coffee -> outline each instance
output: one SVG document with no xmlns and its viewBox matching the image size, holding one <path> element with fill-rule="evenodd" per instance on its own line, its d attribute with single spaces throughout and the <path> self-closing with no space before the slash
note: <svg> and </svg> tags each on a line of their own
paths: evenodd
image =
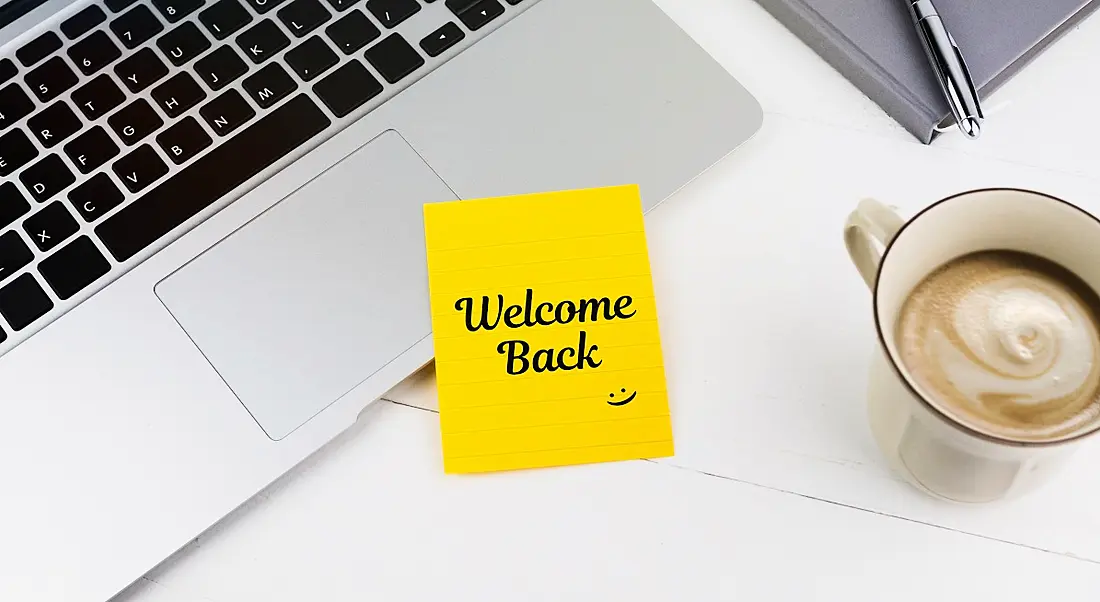
<svg viewBox="0 0 1100 602">
<path fill-rule="evenodd" d="M 1100 297 L 1077 276 L 1057 264 L 1033 255 L 1012 251 L 982 251 L 952 260 L 921 280 L 902 306 L 897 323 L 896 340 L 901 360 L 917 387 L 940 409 L 958 421 L 986 434 L 1022 441 L 1042 441 L 1063 438 L 1100 422 Z"/>
</svg>

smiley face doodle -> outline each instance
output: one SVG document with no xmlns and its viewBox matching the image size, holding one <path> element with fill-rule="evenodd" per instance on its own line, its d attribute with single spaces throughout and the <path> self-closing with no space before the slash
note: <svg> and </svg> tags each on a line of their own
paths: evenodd
<svg viewBox="0 0 1100 602">
<path fill-rule="evenodd" d="M 615 393 L 611 393 L 607 402 L 609 405 L 616 406 L 623 406 L 633 401 L 637 394 L 637 390 L 621 401 L 614 401 Z M 626 394 L 626 389 L 622 387 L 620 391 L 622 394 Z"/>
</svg>

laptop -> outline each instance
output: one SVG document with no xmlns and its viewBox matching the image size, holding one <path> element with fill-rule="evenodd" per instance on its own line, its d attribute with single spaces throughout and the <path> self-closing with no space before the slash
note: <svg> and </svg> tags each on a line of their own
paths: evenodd
<svg viewBox="0 0 1100 602">
<path fill-rule="evenodd" d="M 362 409 L 433 358 L 421 210 L 427 202 L 637 183 L 647 212 L 753 135 L 762 124 L 755 99 L 649 0 L 7 0 L 0 10 L 0 470 L 0 600 L 98 602 L 116 594 L 355 422 Z"/>
</svg>

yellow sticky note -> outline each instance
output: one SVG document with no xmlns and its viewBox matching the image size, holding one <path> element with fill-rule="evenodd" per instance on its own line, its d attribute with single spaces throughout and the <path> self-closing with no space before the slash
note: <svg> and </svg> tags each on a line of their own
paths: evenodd
<svg viewBox="0 0 1100 602">
<path fill-rule="evenodd" d="M 640 197 L 637 186 L 614 187 L 429 204 L 424 207 L 430 292 L 445 472 L 471 473 L 669 456 L 673 454 L 672 432 L 657 317 Z"/>
</svg>

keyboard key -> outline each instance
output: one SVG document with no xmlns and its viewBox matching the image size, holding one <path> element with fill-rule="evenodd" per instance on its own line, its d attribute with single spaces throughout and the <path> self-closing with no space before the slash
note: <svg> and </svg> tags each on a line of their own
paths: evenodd
<svg viewBox="0 0 1100 602">
<path fill-rule="evenodd" d="M 35 106 L 33 102 L 17 83 L 13 82 L 0 90 L 0 130 L 5 129 L 32 112 Z"/>
<path fill-rule="evenodd" d="M 138 99 L 115 114 L 108 118 L 108 123 L 125 145 L 131 146 L 156 130 L 162 125 L 163 121 L 145 99 Z"/>
<path fill-rule="evenodd" d="M 220 136 L 225 136 L 253 117 L 256 113 L 237 90 L 230 89 L 200 109 L 200 113 L 214 131 Z"/>
<path fill-rule="evenodd" d="M 160 38 L 155 43 L 173 65 L 179 66 L 188 62 L 212 46 L 209 40 L 192 21 L 182 24 Z"/>
<path fill-rule="evenodd" d="M 86 75 L 90 75 L 117 59 L 121 56 L 121 51 L 104 31 L 98 31 L 77 42 L 67 49 L 67 54 L 80 71 Z"/>
<path fill-rule="evenodd" d="M 88 236 L 82 236 L 40 263 L 38 269 L 43 278 L 61 300 L 67 300 L 101 277 L 109 272 L 111 266 Z"/>
<path fill-rule="evenodd" d="M 331 19 L 331 13 L 317 0 L 294 0 L 289 4 L 278 11 L 277 15 L 280 20 L 295 37 L 301 38 L 307 35 L 324 23 Z"/>
<path fill-rule="evenodd" d="M 160 58 L 149 48 L 143 48 L 125 59 L 115 66 L 114 71 L 132 93 L 140 92 L 165 76 L 168 72 L 168 68 Z"/>
<path fill-rule="evenodd" d="M 334 115 L 342 117 L 348 114 L 383 91 L 383 86 L 368 71 L 363 65 L 355 59 L 325 77 L 314 86 L 314 91 Z"/>
<path fill-rule="evenodd" d="M 315 36 L 287 52 L 285 56 L 285 61 L 303 81 L 310 81 L 340 61 L 337 56 L 319 36 Z"/>
<path fill-rule="evenodd" d="M 247 0 L 256 12 L 262 15 L 275 8 L 287 0 Z"/>
<path fill-rule="evenodd" d="M 251 178 L 327 128 L 331 122 L 307 95 L 300 94 L 233 136 L 134 202 L 124 207 L 96 228 L 96 233 L 116 260 L 123 261 L 132 257 Z"/>
<path fill-rule="evenodd" d="M 30 211 L 30 205 L 13 182 L 0 183 L 0 229 L 5 228 Z"/>
<path fill-rule="evenodd" d="M 95 5 L 90 5 L 75 14 L 61 23 L 60 28 L 62 32 L 68 39 L 72 40 L 76 39 L 90 31 L 98 25 L 106 20 L 106 16 L 102 9 Z"/>
<path fill-rule="evenodd" d="M 105 130 L 100 125 L 95 127 L 74 139 L 64 147 L 65 152 L 81 173 L 88 174 L 114 157 L 118 155 L 119 151 L 118 147 Z"/>
<path fill-rule="evenodd" d="M 16 76 L 18 72 L 18 69 L 13 61 L 7 58 L 0 58 L 0 85 L 10 80 Z"/>
<path fill-rule="evenodd" d="M 422 56 L 398 34 L 394 33 L 376 44 L 366 51 L 365 57 L 388 82 L 395 83 L 426 63 Z"/>
<path fill-rule="evenodd" d="M 139 0 L 105 0 L 104 4 L 114 13 L 117 13 L 122 11 Z"/>
<path fill-rule="evenodd" d="M 40 203 L 48 200 L 75 182 L 75 177 L 69 168 L 57 154 L 51 154 L 22 172 L 19 177 L 24 186 L 35 200 Z"/>
<path fill-rule="evenodd" d="M 195 70 L 211 90 L 219 90 L 245 73 L 248 67 L 231 46 L 226 45 L 220 47 L 215 51 L 196 62 Z"/>
<path fill-rule="evenodd" d="M 159 19 L 151 12 L 147 6 L 139 5 L 110 23 L 110 28 L 126 48 L 132 49 L 142 44 L 161 32 L 164 28 Z"/>
<path fill-rule="evenodd" d="M 69 192 L 68 197 L 70 203 L 85 222 L 92 222 L 101 217 L 118 205 L 124 200 L 124 196 L 107 174 L 100 172 Z"/>
<path fill-rule="evenodd" d="M 40 263 L 38 269 L 43 278 L 61 300 L 67 300 L 107 273 L 111 266 L 88 236 L 82 236 Z"/>
<path fill-rule="evenodd" d="M 25 220 L 22 227 L 39 250 L 45 252 L 50 250 L 78 231 L 79 225 L 60 201 L 55 201 Z"/>
<path fill-rule="evenodd" d="M 236 38 L 236 42 L 246 56 L 255 64 L 260 64 L 289 45 L 290 41 L 273 21 L 265 19 L 246 31 Z"/>
<path fill-rule="evenodd" d="M 465 35 L 461 28 L 455 22 L 449 22 L 420 41 L 420 46 L 426 54 L 432 57 L 438 56 L 451 47 L 463 39 Z"/>
<path fill-rule="evenodd" d="M 0 281 L 5 280 L 30 263 L 34 257 L 33 253 L 18 233 L 13 230 L 0 235 Z"/>
<path fill-rule="evenodd" d="M 169 23 L 175 23 L 196 10 L 202 6 L 204 0 L 152 0 L 153 4 Z"/>
<path fill-rule="evenodd" d="M 395 27 L 420 10 L 420 6 L 417 0 L 367 0 L 366 7 L 384 27 L 389 28 Z"/>
<path fill-rule="evenodd" d="M 326 34 L 345 55 L 350 55 L 374 40 L 381 36 L 380 31 L 360 10 L 356 9 L 341 18 L 326 29 Z"/>
<path fill-rule="evenodd" d="M 122 103 L 125 98 L 124 94 L 107 74 L 102 74 L 72 93 L 71 99 L 88 121 L 94 121 L 109 112 Z"/>
<path fill-rule="evenodd" d="M 53 303 L 31 274 L 25 273 L 14 280 L 0 290 L 0 312 L 14 331 L 20 331 L 48 312 L 53 308 Z"/>
<path fill-rule="evenodd" d="M 222 40 L 231 35 L 247 24 L 252 21 L 252 15 L 236 0 L 220 0 L 209 8 L 200 13 L 199 19 L 217 40 Z"/>
<path fill-rule="evenodd" d="M 504 7 L 496 0 L 447 0 L 446 4 L 469 30 L 476 31 L 504 13 Z"/>
<path fill-rule="evenodd" d="M 54 57 L 26 74 L 25 81 L 28 86 L 41 102 L 48 102 L 70 88 L 77 83 L 77 76 L 65 63 L 61 57 Z"/>
<path fill-rule="evenodd" d="M 265 67 L 255 74 L 245 79 L 242 85 L 245 90 L 261 108 L 268 108 L 295 90 L 297 85 L 281 65 L 274 63 Z"/>
<path fill-rule="evenodd" d="M 38 154 L 38 150 L 22 130 L 17 129 L 0 136 L 0 177 L 6 177 L 34 159 Z"/>
<path fill-rule="evenodd" d="M 341 12 L 348 9 L 360 0 L 327 0 L 330 5 L 336 10 Z"/>
<path fill-rule="evenodd" d="M 83 123 L 64 101 L 59 101 L 27 120 L 27 127 L 45 148 L 50 148 L 79 131 Z"/>
<path fill-rule="evenodd" d="M 206 94 L 194 79 L 186 71 L 177 74 L 162 84 L 152 90 L 151 96 L 168 117 L 173 118 L 181 114 L 197 104 L 205 98 Z"/>
<path fill-rule="evenodd" d="M 62 42 L 58 36 L 52 32 L 46 32 L 17 50 L 16 55 L 17 59 L 25 66 L 30 66 L 42 60 L 57 50 L 62 47 Z"/>
<path fill-rule="evenodd" d="M 158 143 L 173 162 L 178 165 L 189 160 L 202 150 L 210 146 L 212 140 L 199 123 L 192 117 L 186 117 L 156 137 Z"/>
<path fill-rule="evenodd" d="M 456 14 L 467 10 L 481 0 L 445 0 L 445 4 L 450 10 Z"/>
<path fill-rule="evenodd" d="M 113 166 L 113 170 L 130 192 L 138 192 L 168 172 L 168 167 L 149 144 L 144 144 L 118 161 Z"/>
</svg>

